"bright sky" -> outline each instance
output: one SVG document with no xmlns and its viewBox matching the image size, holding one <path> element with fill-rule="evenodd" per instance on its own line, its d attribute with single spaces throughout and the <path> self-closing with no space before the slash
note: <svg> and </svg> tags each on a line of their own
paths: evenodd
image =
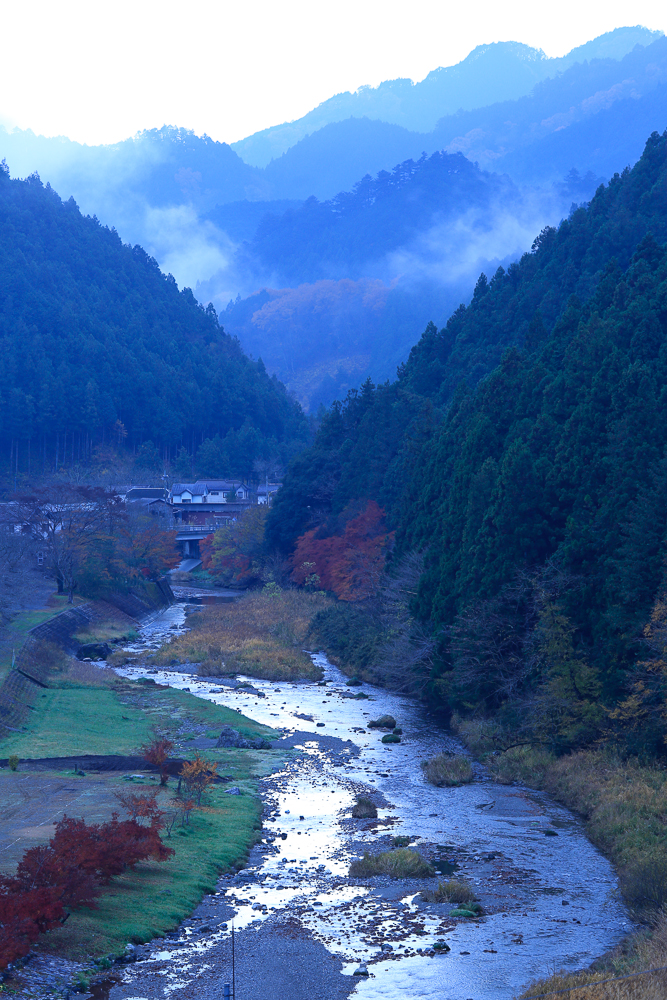
<svg viewBox="0 0 667 1000">
<path fill-rule="evenodd" d="M 478 0 L 462 4 L 459 0 L 176 0 L 4 0 L 2 7 L 0 122 L 48 135 L 63 135 L 87 143 L 115 142 L 142 129 L 173 123 L 230 143 L 265 127 L 297 118 L 335 93 L 401 76 L 421 80 L 431 69 L 456 63 L 478 44 L 513 39 L 541 48 L 554 57 L 614 27 L 638 24 L 667 31 L 667 2 L 659 0 L 562 0 L 556 5 L 527 0 Z"/>
</svg>

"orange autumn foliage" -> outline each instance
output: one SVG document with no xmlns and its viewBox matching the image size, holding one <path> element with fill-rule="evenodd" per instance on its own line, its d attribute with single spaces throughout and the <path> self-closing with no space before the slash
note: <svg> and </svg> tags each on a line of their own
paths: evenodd
<svg viewBox="0 0 667 1000">
<path fill-rule="evenodd" d="M 393 540 L 393 532 L 387 532 L 384 510 L 374 501 L 369 501 L 361 513 L 347 521 L 341 534 L 333 534 L 327 537 L 318 537 L 322 532 L 321 528 L 313 529 L 298 538 L 292 561 L 292 580 L 299 585 L 333 592 L 340 600 L 351 601 L 363 600 L 375 594 L 384 566 L 387 551 Z"/>
</svg>

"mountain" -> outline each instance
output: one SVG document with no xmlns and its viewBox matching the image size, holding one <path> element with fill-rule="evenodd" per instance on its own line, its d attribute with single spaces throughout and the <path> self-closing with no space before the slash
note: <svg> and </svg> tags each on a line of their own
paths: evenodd
<svg viewBox="0 0 667 1000">
<path fill-rule="evenodd" d="M 352 118 L 367 118 L 405 127 L 408 131 L 430 132 L 443 116 L 518 98 L 529 93 L 538 81 L 555 76 L 574 64 L 599 59 L 619 60 L 637 45 L 647 45 L 662 33 L 637 26 L 616 29 L 574 49 L 564 57 L 548 59 L 542 51 L 517 42 L 500 42 L 478 46 L 461 62 L 454 66 L 433 70 L 417 85 L 407 78 L 385 81 L 375 88 L 364 86 L 354 93 L 346 92 L 332 97 L 298 120 L 268 128 L 232 144 L 232 148 L 249 164 L 263 168 L 305 137 L 330 124 Z"/>
<path fill-rule="evenodd" d="M 639 158 L 646 135 L 667 123 L 667 38 L 660 36 L 653 43 L 636 47 L 621 59 L 603 58 L 575 64 L 538 83 L 524 96 L 442 116 L 430 132 L 418 132 L 364 116 L 325 125 L 302 139 L 266 166 L 263 176 L 287 196 L 304 199 L 312 195 L 326 200 L 367 172 L 372 174 L 433 151 L 459 152 L 486 169 L 507 173 L 516 181 L 545 186 L 562 179 L 572 168 L 606 178 Z"/>
<path fill-rule="evenodd" d="M 238 343 L 220 327 L 214 308 L 198 305 L 189 287 L 179 291 L 173 278 L 162 273 L 157 264 L 141 247 L 123 244 L 116 232 L 81 214 L 73 199 L 65 202 L 35 177 L 12 181 L 5 169 L 0 171 L 0 448 L 19 471 L 46 470 L 87 457 L 97 445 L 123 442 L 133 451 L 150 442 L 159 459 L 173 457 L 183 445 L 190 451 L 207 439 L 217 439 L 230 464 L 218 473 L 251 471 L 253 459 L 278 451 L 284 459 L 303 446 L 308 427 L 300 409 L 262 365 L 244 355 Z"/>
<path fill-rule="evenodd" d="M 665 582 L 667 519 L 664 506 L 667 442 L 664 395 L 667 378 L 667 132 L 651 136 L 638 163 L 599 189 L 591 203 L 536 239 L 531 252 L 490 280 L 479 278 L 470 306 L 456 311 L 442 331 L 430 325 L 392 384 L 374 388 L 369 382 L 327 413 L 313 446 L 295 459 L 269 517 L 268 540 L 285 554 L 292 551 L 296 537 L 315 525 L 320 541 L 339 530 L 339 520 L 371 499 L 384 506 L 397 539 L 393 566 L 410 553 L 425 553 L 425 563 L 412 609 L 436 636 L 437 650 L 427 690 L 434 706 L 506 713 L 505 722 L 538 735 L 546 729 L 565 746 L 582 745 L 612 720 L 595 706 L 619 704 L 631 689 L 647 725 L 636 737 L 656 752 L 649 716 L 655 693 L 639 639 L 655 605 L 655 625 Z"/>
<path fill-rule="evenodd" d="M 314 198 L 282 215 L 266 215 L 255 236 L 238 254 L 236 267 L 259 286 L 270 275 L 274 284 L 246 298 L 230 302 L 223 315 L 225 325 L 253 356 L 259 356 L 295 393 L 311 412 L 370 376 L 377 380 L 392 378 L 425 323 L 434 316 L 445 319 L 466 295 L 468 282 L 482 265 L 496 269 L 501 260 L 521 252 L 537 219 L 532 205 L 527 213 L 523 194 L 508 178 L 482 171 L 459 154 L 432 154 L 363 180 L 350 191 L 322 204 Z M 554 199 L 552 214 L 571 201 Z M 215 295 L 213 282 L 207 290 Z"/>
</svg>

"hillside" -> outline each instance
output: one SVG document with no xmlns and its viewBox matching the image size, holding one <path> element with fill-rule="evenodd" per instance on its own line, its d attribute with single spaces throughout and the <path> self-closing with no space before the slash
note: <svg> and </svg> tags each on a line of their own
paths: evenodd
<svg viewBox="0 0 667 1000">
<path fill-rule="evenodd" d="M 38 471 L 85 458 L 98 443 L 123 443 L 133 450 L 150 440 L 165 458 L 184 446 L 190 451 L 207 438 L 222 437 L 232 470 L 246 471 L 255 456 L 277 448 L 286 457 L 303 443 L 306 428 L 302 412 L 287 396 L 283 386 L 267 374 L 262 363 L 249 361 L 236 341 L 221 329 L 214 308 L 199 305 L 188 288 L 181 290 L 139 246 L 123 245 L 117 233 L 82 215 L 73 200 L 63 203 L 53 190 L 34 177 L 25 181 L 11 180 L 4 169 L 0 173 L 0 358 L 2 413 L 0 448 L 19 471 Z"/>
<path fill-rule="evenodd" d="M 637 45 L 645 46 L 661 34 L 637 26 L 616 29 L 574 49 L 562 58 L 549 58 L 541 50 L 516 42 L 500 42 L 477 46 L 464 60 L 453 66 L 436 68 L 417 84 L 408 79 L 385 81 L 376 88 L 365 86 L 354 92 L 335 95 L 298 120 L 271 127 L 232 144 L 232 148 L 249 164 L 263 167 L 304 138 L 331 124 L 351 118 L 368 118 L 403 127 L 409 131 L 430 132 L 443 116 L 516 99 L 529 93 L 539 81 L 559 75 L 574 64 L 600 59 L 620 60 Z"/>
<path fill-rule="evenodd" d="M 545 230 L 521 260 L 489 281 L 480 277 L 470 307 L 458 310 L 442 331 L 428 328 L 393 384 L 375 389 L 369 384 L 331 409 L 312 448 L 296 459 L 269 518 L 270 543 L 289 553 L 296 537 L 315 521 L 322 539 L 351 502 L 372 499 L 384 506 L 397 536 L 396 562 L 411 550 L 427 554 L 415 609 L 439 639 L 439 650 L 431 680 L 433 703 L 499 709 L 511 691 L 515 711 L 534 692 L 539 669 L 535 643 L 558 642 L 560 670 L 570 663 L 583 714 L 574 718 L 568 739 L 587 740 L 584 704 L 600 694 L 611 705 L 626 695 L 639 675 L 632 673 L 642 652 L 638 639 L 664 584 L 665 518 L 663 501 L 667 424 L 664 419 L 667 263 L 667 133 L 652 135 L 638 164 L 599 190 L 589 207 L 580 209 L 556 229 Z M 501 637 L 506 646 L 500 661 L 493 659 Z"/>
</svg>

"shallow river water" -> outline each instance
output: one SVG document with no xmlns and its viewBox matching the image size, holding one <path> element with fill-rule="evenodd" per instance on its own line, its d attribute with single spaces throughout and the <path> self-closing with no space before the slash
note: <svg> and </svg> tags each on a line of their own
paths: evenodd
<svg viewBox="0 0 667 1000">
<path fill-rule="evenodd" d="M 296 748 L 283 769 L 260 783 L 264 803 L 263 842 L 253 849 L 247 870 L 221 879 L 215 896 L 208 896 L 190 923 L 175 939 L 155 941 L 136 964 L 128 966 L 124 983 L 112 990 L 112 1000 L 218 997 L 228 976 L 230 920 L 234 920 L 238 950 L 270 933 L 270 927 L 301 929 L 338 961 L 351 995 L 360 1000 L 436 998 L 440 1000 L 483 1000 L 516 996 L 531 980 L 556 969 L 583 967 L 619 941 L 630 928 L 611 866 L 586 839 L 579 821 L 540 792 L 492 783 L 478 764 L 474 783 L 456 788 L 436 788 L 424 782 L 420 762 L 442 750 L 465 752 L 455 738 L 435 725 L 413 701 L 365 684 L 360 688 L 347 688 L 346 679 L 321 653 L 312 657 L 323 668 L 325 684 L 251 681 L 255 692 L 204 681 L 187 673 L 165 670 L 151 676 L 158 681 L 225 705 L 282 732 Z M 420 887 L 437 885 L 437 880 L 353 879 L 348 874 L 350 862 L 367 850 L 387 849 L 394 836 L 405 836 L 431 859 L 442 877 L 464 878 L 474 886 L 486 914 L 478 921 L 451 918 L 451 905 L 426 905 L 418 899 Z M 152 647 L 184 627 L 184 609 L 178 604 L 144 625 L 139 646 Z M 349 811 L 356 793 L 365 789 L 377 794 L 379 822 L 351 820 Z M 370 719 L 391 713 L 404 731 L 400 745 L 382 745 L 380 732 L 366 728 Z M 435 941 L 447 942 L 449 953 L 429 955 Z M 368 962 L 369 977 L 352 977 L 361 962 Z M 257 995 L 237 983 L 237 1000 Z M 133 667 L 121 672 L 133 678 L 147 671 Z M 369 699 L 351 698 L 360 691 Z"/>
</svg>

